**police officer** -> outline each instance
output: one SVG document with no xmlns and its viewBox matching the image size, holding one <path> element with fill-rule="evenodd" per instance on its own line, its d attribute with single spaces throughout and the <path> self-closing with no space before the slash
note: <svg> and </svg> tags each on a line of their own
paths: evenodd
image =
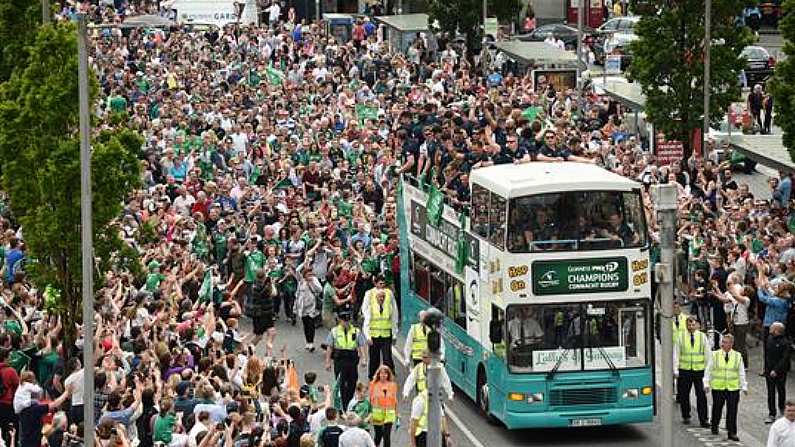
<svg viewBox="0 0 795 447">
<path fill-rule="evenodd" d="M 368 375 L 371 380 L 377 369 L 383 364 L 394 370 L 394 363 L 392 357 L 392 344 L 398 329 L 398 316 L 397 305 L 391 290 L 386 287 L 385 279 L 380 275 L 376 280 L 376 286 L 366 293 L 362 303 L 362 313 L 364 317 L 363 330 L 369 346 L 369 368 Z"/>
<path fill-rule="evenodd" d="M 737 415 L 741 389 L 747 395 L 747 384 L 744 364 L 740 353 L 733 350 L 734 338 L 731 334 L 723 335 L 720 344 L 720 349 L 713 352 L 711 360 L 706 367 L 704 375 L 705 391 L 712 390 L 713 405 L 711 419 L 711 430 L 713 435 L 718 435 L 718 426 L 722 416 L 724 403 L 727 407 L 726 420 L 728 435 L 728 440 L 739 442 L 737 435 Z"/>
<path fill-rule="evenodd" d="M 422 353 L 428 349 L 427 336 L 431 332 L 431 328 L 425 323 L 425 318 L 427 313 L 424 309 L 418 313 L 419 322 L 412 325 L 408 332 L 404 349 L 405 358 L 410 358 L 414 366 L 422 362 Z M 445 353 L 444 343 L 441 343 L 439 356 L 444 361 Z"/>
<path fill-rule="evenodd" d="M 338 314 L 339 323 L 330 331 L 326 341 L 326 357 L 325 364 L 326 370 L 331 370 L 333 358 L 334 374 L 339 385 L 342 408 L 347 408 L 348 403 L 353 397 L 358 379 L 358 366 L 360 362 L 364 365 L 366 340 L 361 331 L 350 323 L 352 313 L 344 311 Z"/>
<path fill-rule="evenodd" d="M 708 339 L 706 335 L 698 329 L 698 323 L 694 316 L 688 316 L 686 323 L 686 331 L 681 333 L 674 350 L 674 358 L 675 372 L 678 388 L 678 401 L 680 405 L 682 417 L 685 424 L 690 424 L 690 391 L 691 387 L 695 388 L 697 412 L 701 428 L 710 428 L 707 417 L 707 401 L 703 382 L 705 367 L 711 359 Z"/>
</svg>

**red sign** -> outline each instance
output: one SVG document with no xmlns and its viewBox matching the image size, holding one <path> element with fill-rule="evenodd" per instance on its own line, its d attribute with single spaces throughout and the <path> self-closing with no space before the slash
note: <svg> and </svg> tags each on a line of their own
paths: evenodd
<svg viewBox="0 0 795 447">
<path fill-rule="evenodd" d="M 658 141 L 656 143 L 656 151 L 657 165 L 662 166 L 671 165 L 672 163 L 682 161 L 684 154 L 684 144 L 680 141 Z"/>
</svg>

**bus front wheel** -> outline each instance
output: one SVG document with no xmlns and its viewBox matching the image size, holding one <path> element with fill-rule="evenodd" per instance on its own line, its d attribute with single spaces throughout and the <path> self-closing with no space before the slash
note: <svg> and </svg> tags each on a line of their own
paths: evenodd
<svg viewBox="0 0 795 447">
<path fill-rule="evenodd" d="M 498 421 L 491 413 L 489 405 L 489 390 L 484 369 L 480 368 L 478 372 L 477 385 L 477 404 L 480 410 L 486 418 L 489 423 L 496 424 Z"/>
</svg>

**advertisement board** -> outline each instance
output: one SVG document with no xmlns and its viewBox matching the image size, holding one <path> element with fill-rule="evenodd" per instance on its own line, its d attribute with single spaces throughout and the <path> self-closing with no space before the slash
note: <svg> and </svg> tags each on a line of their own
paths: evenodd
<svg viewBox="0 0 795 447">
<path fill-rule="evenodd" d="M 576 69 L 537 69 L 532 71 L 533 81 L 533 85 L 538 92 L 539 78 L 544 75 L 545 82 L 552 85 L 556 91 L 564 91 L 568 89 L 575 89 L 577 85 L 577 73 Z"/>
<path fill-rule="evenodd" d="M 176 10 L 176 21 L 182 23 L 209 23 L 222 27 L 227 24 L 239 22 L 236 12 L 235 3 L 244 3 L 245 5 L 239 23 L 244 25 L 253 24 L 258 24 L 257 6 L 255 0 L 177 0 L 172 3 L 170 8 Z"/>
<path fill-rule="evenodd" d="M 549 295 L 612 292 L 625 291 L 628 287 L 628 272 L 626 258 L 621 257 L 579 260 L 534 261 L 532 265 L 532 272 L 533 294 L 538 295 Z"/>
</svg>

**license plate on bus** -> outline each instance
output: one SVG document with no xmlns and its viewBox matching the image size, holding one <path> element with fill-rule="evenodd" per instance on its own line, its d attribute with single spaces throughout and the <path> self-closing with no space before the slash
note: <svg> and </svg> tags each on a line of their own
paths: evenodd
<svg viewBox="0 0 795 447">
<path fill-rule="evenodd" d="M 602 422 L 601 418 L 585 418 L 581 419 L 570 419 L 570 427 L 584 427 L 601 426 Z"/>
</svg>

